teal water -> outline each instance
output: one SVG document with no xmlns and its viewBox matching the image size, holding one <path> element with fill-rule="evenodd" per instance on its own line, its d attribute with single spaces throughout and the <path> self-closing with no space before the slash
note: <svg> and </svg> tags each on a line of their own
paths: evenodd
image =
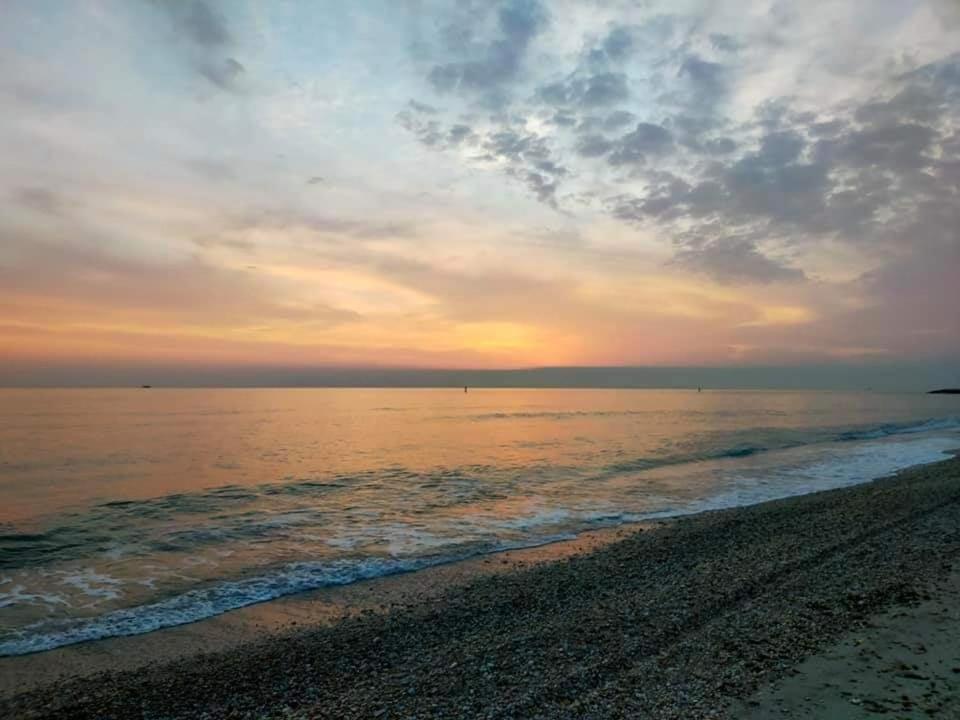
<svg viewBox="0 0 960 720">
<path fill-rule="evenodd" d="M 138 633 L 195 620 L 293 592 L 427 566 L 485 552 L 552 541 L 589 528 L 742 504 L 861 482 L 906 466 L 937 460 L 960 445 L 960 402 L 956 397 L 870 393 L 643 390 L 285 390 L 150 390 L 0 390 L 0 655 L 22 654 L 101 637 Z"/>
</svg>

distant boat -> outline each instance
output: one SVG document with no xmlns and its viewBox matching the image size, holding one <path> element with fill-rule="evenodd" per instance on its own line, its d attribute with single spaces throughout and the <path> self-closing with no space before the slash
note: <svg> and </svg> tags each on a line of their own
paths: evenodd
<svg viewBox="0 0 960 720">
<path fill-rule="evenodd" d="M 150 389 L 152 386 L 148 384 L 145 384 L 140 386 L 143 389 Z"/>
<path fill-rule="evenodd" d="M 960 388 L 943 388 L 934 390 L 928 392 L 928 394 L 960 394 Z"/>
</svg>

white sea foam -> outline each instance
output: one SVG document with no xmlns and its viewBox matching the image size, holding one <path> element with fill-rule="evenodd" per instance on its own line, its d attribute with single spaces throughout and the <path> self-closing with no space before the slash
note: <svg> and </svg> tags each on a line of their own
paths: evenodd
<svg viewBox="0 0 960 720">
<path fill-rule="evenodd" d="M 324 562 L 307 562 L 291 563 L 271 573 L 241 580 L 222 582 L 207 588 L 197 589 L 157 602 L 110 612 L 95 618 L 36 622 L 21 628 L 0 642 L 0 657 L 26 654 L 82 642 L 110 637 L 135 635 L 193 622 L 257 603 L 313 589 L 347 584 L 366 579 L 411 571 L 467 558 L 476 552 L 463 552 L 459 554 L 401 558 L 373 558 Z M 487 552 L 536 546 L 574 537 L 573 534 L 559 534 L 524 542 L 503 543 Z"/>
<path fill-rule="evenodd" d="M 27 592 L 25 586 L 18 584 L 7 590 L 0 593 L 0 608 L 8 607 L 24 603 L 35 604 L 41 604 L 49 606 L 58 605 L 69 605 L 68 601 L 60 595 L 49 593 L 41 593 Z"/>
<path fill-rule="evenodd" d="M 59 583 L 74 588 L 90 598 L 111 599 L 118 599 L 122 594 L 119 588 L 122 584 L 120 580 L 96 571 L 91 568 L 85 568 L 76 572 L 64 574 Z"/>
<path fill-rule="evenodd" d="M 855 447 L 843 446 L 820 450 L 816 455 L 809 449 L 783 454 L 794 456 L 790 463 L 747 470 L 734 470 L 727 473 L 717 492 L 679 508 L 657 512 L 651 517 L 664 517 L 755 504 L 766 501 L 855 485 L 892 474 L 902 469 L 945 459 L 949 451 L 957 448 L 960 438 L 944 437 L 926 437 L 928 438 L 864 443 Z"/>
<path fill-rule="evenodd" d="M 92 619 L 53 621 L 41 621 L 24 627 L 0 643 L 0 656 L 24 654 L 100 638 L 140 634 L 163 628 L 192 622 L 248 605 L 319 587 L 346 584 L 368 578 L 416 569 L 430 563 L 428 559 L 388 560 L 373 558 L 359 561 L 337 561 L 330 563 L 292 563 L 272 573 L 235 581 L 222 582 L 207 588 L 198 588 L 158 602 L 114 611 Z"/>
</svg>

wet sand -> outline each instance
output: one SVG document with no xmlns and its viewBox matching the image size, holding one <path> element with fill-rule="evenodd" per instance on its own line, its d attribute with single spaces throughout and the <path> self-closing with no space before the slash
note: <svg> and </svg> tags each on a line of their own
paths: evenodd
<svg viewBox="0 0 960 720">
<path fill-rule="evenodd" d="M 871 717 L 873 702 L 888 707 L 892 693 L 907 695 L 912 705 L 890 717 L 948 716 L 956 701 L 951 661 L 959 637 L 955 608 L 956 559 L 960 556 L 960 460 L 947 461 L 850 488 L 682 518 L 645 532 L 599 534 L 592 543 L 493 557 L 250 608 L 220 620 L 230 641 L 196 656 L 183 638 L 170 641 L 170 655 L 141 650 L 150 663 L 46 685 L 0 700 L 0 717 L 124 718 L 124 717 L 527 718 L 631 718 L 828 717 L 831 707 Z M 818 687 L 827 676 L 846 689 L 893 668 L 873 691 L 848 696 L 843 689 Z M 930 668 L 914 656 L 897 654 L 913 636 L 936 662 Z M 130 644 L 128 659 L 138 654 L 134 647 L 150 648 L 161 634 L 104 642 Z M 11 661 L 57 666 L 53 652 Z M 263 625 L 252 640 L 237 630 Z M 5 677 L 17 662 L 0 665 Z M 900 680 L 920 683 L 909 692 Z M 194 633 L 194 626 L 164 633 Z M 81 647 L 54 652 L 94 652 Z"/>
</svg>

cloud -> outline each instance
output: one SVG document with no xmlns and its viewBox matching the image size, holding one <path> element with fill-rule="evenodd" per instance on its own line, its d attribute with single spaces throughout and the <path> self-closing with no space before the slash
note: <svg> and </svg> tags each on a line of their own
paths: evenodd
<svg viewBox="0 0 960 720">
<path fill-rule="evenodd" d="M 558 106 L 577 106 L 583 108 L 592 108 L 610 105 L 626 100 L 629 96 L 626 74 L 611 72 L 601 72 L 585 78 L 575 78 L 565 82 L 553 83 L 540 88 L 538 95 L 544 102 Z"/>
<path fill-rule="evenodd" d="M 783 264 L 768 257 L 759 251 L 754 241 L 747 238 L 727 237 L 714 240 L 701 247 L 684 250 L 677 253 L 674 259 L 675 263 L 691 270 L 702 272 L 722 283 L 759 283 L 766 284 L 779 281 L 794 282 L 806 279 L 803 271 Z"/>
<path fill-rule="evenodd" d="M 580 137 L 577 142 L 576 148 L 576 152 L 583 157 L 599 157 L 605 155 L 613 149 L 615 143 L 600 135 L 594 134 Z"/>
<path fill-rule="evenodd" d="M 533 38 L 544 28 L 547 22 L 547 13 L 536 0 L 509 0 L 496 6 L 496 17 L 495 28 L 490 39 L 485 42 L 464 43 L 462 39 L 471 37 L 476 18 L 468 18 L 461 24 L 447 28 L 447 36 L 453 38 L 450 49 L 456 54 L 467 54 L 469 58 L 454 60 L 436 65 L 428 72 L 428 81 L 438 93 L 461 92 L 471 94 L 489 94 L 515 78 L 519 73 L 528 47 Z"/>
<path fill-rule="evenodd" d="M 232 233 L 243 233 L 255 230 L 269 229 L 274 230 L 291 230 L 300 229 L 323 235 L 352 237 L 360 239 L 411 238 L 418 236 L 417 226 L 411 221 L 397 222 L 366 220 L 325 216 L 300 211 L 268 210 L 261 211 L 245 213 L 234 218 L 226 225 L 227 235 L 226 240 L 230 241 Z M 225 239 L 217 235 L 201 238 L 194 241 L 207 246 L 221 242 Z"/>
<path fill-rule="evenodd" d="M 636 116 L 631 112 L 623 110 L 616 110 L 607 115 L 603 122 L 603 128 L 610 131 L 619 129 L 629 124 L 634 121 Z"/>
<path fill-rule="evenodd" d="M 723 52 L 733 53 L 737 52 L 745 47 L 744 43 L 733 36 L 723 33 L 711 33 L 709 37 L 712 47 Z"/>
<path fill-rule="evenodd" d="M 16 189 L 13 193 L 13 199 L 21 206 L 40 213 L 50 215 L 58 215 L 64 210 L 65 201 L 59 194 L 49 189 L 41 187 L 24 187 Z"/>
<path fill-rule="evenodd" d="M 223 47 L 232 40 L 223 17 L 206 2 L 202 0 L 186 0 L 178 3 L 160 3 L 171 15 L 178 28 L 193 42 L 199 45 L 214 48 Z"/>
<path fill-rule="evenodd" d="M 409 107 L 416 112 L 426 114 L 434 115 L 439 112 L 437 108 L 428 104 L 419 102 L 412 99 L 408 103 Z"/>
<path fill-rule="evenodd" d="M 475 163 L 492 165 L 501 169 L 506 175 L 523 183 L 538 200 L 552 207 L 557 208 L 556 193 L 560 180 L 569 175 L 569 169 L 555 159 L 545 136 L 512 127 L 508 123 L 496 124 L 489 130 L 478 131 L 468 125 L 456 122 L 448 126 L 427 113 L 404 110 L 397 114 L 397 122 L 416 136 L 419 142 L 428 147 L 446 150 L 465 148 L 472 151 L 470 156 Z"/>
<path fill-rule="evenodd" d="M 624 26 L 619 26 L 612 29 L 605 38 L 602 44 L 603 49 L 608 57 L 617 61 L 622 60 L 631 54 L 634 48 L 634 38 L 632 29 Z"/>
<path fill-rule="evenodd" d="M 167 15 L 174 29 L 187 50 L 189 63 L 195 72 L 219 89 L 231 91 L 239 90 L 247 68 L 232 55 L 232 49 L 235 45 L 235 40 L 231 33 L 225 18 L 217 9 L 205 0 L 185 0 L 181 2 L 165 2 L 157 0 L 153 4 Z"/>
<path fill-rule="evenodd" d="M 802 13 L 780 3 L 756 13 L 731 0 L 692 4 L 512 0 L 388 3 L 375 13 L 364 3 L 251 7 L 221 0 L 157 1 L 108 16 L 80 4 L 54 16 L 26 2 L 1 29 L 0 96 L 13 111 L 0 115 L 6 174 L 0 181 L 3 239 L 0 304 L 7 316 L 29 326 L 92 322 L 154 333 L 162 323 L 198 334 L 270 333 L 287 322 L 290 343 L 316 343 L 316 357 L 380 358 L 384 348 L 427 347 L 485 363 L 555 360 L 555 339 L 568 333 L 582 356 L 613 362 L 748 358 L 794 354 L 956 352 L 954 270 L 960 239 L 960 65 L 956 32 L 941 22 L 946 3 L 827 3 Z M 458 354 L 461 321 L 477 345 L 532 328 L 529 355 Z M 809 308 L 808 322 L 789 325 L 787 308 Z"/>
<path fill-rule="evenodd" d="M 727 93 L 727 69 L 722 64 L 705 60 L 696 55 L 689 55 L 682 64 L 680 71 L 681 76 L 687 77 L 693 86 L 697 104 L 705 105 L 714 103 Z"/>
<path fill-rule="evenodd" d="M 613 150 L 608 159 L 611 165 L 641 164 L 645 162 L 648 156 L 663 154 L 673 147 L 673 137 L 669 130 L 659 125 L 643 122 L 637 124 L 634 130 L 623 136 L 616 142 Z"/>
<path fill-rule="evenodd" d="M 480 143 L 485 152 L 482 158 L 491 161 L 502 161 L 506 162 L 505 173 L 525 183 L 539 200 L 556 208 L 556 193 L 559 180 L 568 174 L 567 169 L 553 160 L 546 140 L 539 135 L 518 133 L 512 130 L 500 130 L 489 133 Z"/>
<path fill-rule="evenodd" d="M 901 171 L 921 168 L 929 164 L 932 159 L 929 154 L 937 134 L 934 128 L 913 123 L 893 123 L 850 130 L 836 139 L 820 141 L 816 151 L 818 156 L 825 160 L 838 161 L 853 167 L 881 167 L 893 171 Z"/>
<path fill-rule="evenodd" d="M 246 69 L 241 63 L 233 58 L 229 57 L 224 59 L 205 61 L 198 64 L 198 72 L 213 84 L 225 90 L 236 89 L 238 81 Z"/>
<path fill-rule="evenodd" d="M 0 281 L 5 289 L 5 299 L 19 298 L 23 308 L 22 318 L 40 322 L 55 314 L 60 322 L 108 325 L 111 315 L 130 325 L 129 316 L 137 317 L 146 331 L 152 329 L 148 323 L 174 322 L 185 328 L 242 325 L 284 320 L 332 325 L 358 319 L 358 313 L 319 303 L 285 302 L 270 285 L 249 271 L 216 266 L 195 257 L 178 260 L 159 267 L 152 263 L 118 257 L 89 242 L 85 245 L 69 244 L 38 235 L 16 235 L 5 232 L 8 242 L 19 250 L 16 268 L 0 267 Z M 101 317 L 90 318 L 90 308 L 101 308 Z M 86 236 L 91 230 L 82 227 L 76 230 Z"/>
<path fill-rule="evenodd" d="M 905 226 L 917 226 L 921 206 L 930 217 L 929 204 L 946 202 L 944 185 L 960 175 L 944 130 L 960 103 L 960 54 L 902 72 L 887 72 L 878 92 L 808 109 L 794 95 L 765 95 L 736 117 L 729 116 L 755 43 L 773 43 L 773 38 L 730 34 L 680 17 L 653 16 L 637 24 L 607 23 L 600 40 L 585 32 L 581 48 L 563 63 L 540 69 L 553 78 L 546 83 L 512 74 L 509 81 L 533 88 L 479 123 L 468 124 L 427 111 L 411 114 L 420 120 L 404 122 L 423 144 L 501 167 L 507 175 L 524 183 L 534 198 L 560 210 L 562 201 L 597 207 L 636 228 L 652 229 L 675 244 L 679 264 L 725 278 L 723 282 L 797 280 L 804 272 L 775 260 L 769 249 L 775 245 L 799 249 L 824 241 L 857 244 L 870 237 L 873 243 L 893 244 Z M 630 99 L 631 87 L 661 109 L 640 113 L 616 106 Z M 529 22 L 518 36 L 526 53 L 541 25 Z M 745 270 L 738 274 L 732 264 L 739 258 Z M 474 51 L 484 43 L 463 43 Z M 530 125 L 533 118 L 544 118 L 541 126 Z"/>
</svg>

